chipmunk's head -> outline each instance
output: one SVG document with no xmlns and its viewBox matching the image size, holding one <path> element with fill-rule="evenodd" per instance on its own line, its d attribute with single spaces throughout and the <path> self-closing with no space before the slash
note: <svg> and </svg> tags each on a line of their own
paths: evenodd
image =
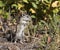
<svg viewBox="0 0 60 50">
<path fill-rule="evenodd" d="M 31 20 L 31 16 L 30 16 L 26 14 L 24 14 L 20 19 L 20 23 L 23 24 L 29 24 L 29 23 Z"/>
<path fill-rule="evenodd" d="M 30 19 L 32 18 L 28 15 L 26 14 L 22 16 L 23 20 L 28 21 L 32 20 Z"/>
</svg>

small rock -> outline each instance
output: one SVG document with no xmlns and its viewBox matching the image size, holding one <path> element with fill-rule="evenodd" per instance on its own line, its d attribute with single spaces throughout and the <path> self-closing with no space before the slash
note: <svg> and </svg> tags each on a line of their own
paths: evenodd
<svg viewBox="0 0 60 50">
<path fill-rule="evenodd" d="M 7 39 L 2 37 L 0 37 L 0 42 L 7 42 Z"/>
<path fill-rule="evenodd" d="M 7 46 L 1 46 L 0 44 L 0 50 L 9 50 Z"/>
</svg>

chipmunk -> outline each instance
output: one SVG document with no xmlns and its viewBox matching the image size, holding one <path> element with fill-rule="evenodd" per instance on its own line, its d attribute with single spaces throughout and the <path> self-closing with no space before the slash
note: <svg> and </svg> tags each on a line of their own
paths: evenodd
<svg viewBox="0 0 60 50">
<path fill-rule="evenodd" d="M 19 25 L 17 27 L 17 31 L 15 39 L 15 41 L 16 43 L 19 39 L 22 44 L 25 38 L 25 33 L 29 33 L 29 28 L 28 28 L 31 22 L 32 21 L 31 16 L 30 16 L 27 14 L 23 14 L 23 15 L 20 19 Z M 24 31 L 27 30 L 26 32 Z"/>
</svg>

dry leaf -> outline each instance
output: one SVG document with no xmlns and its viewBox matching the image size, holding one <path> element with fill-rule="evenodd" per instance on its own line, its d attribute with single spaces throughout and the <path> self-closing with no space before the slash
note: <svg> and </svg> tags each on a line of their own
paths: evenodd
<svg viewBox="0 0 60 50">
<path fill-rule="evenodd" d="M 9 26 L 13 25 L 11 24 L 13 23 L 8 23 Z"/>
<path fill-rule="evenodd" d="M 2 27 L 3 26 L 0 26 L 0 30 Z"/>
<path fill-rule="evenodd" d="M 51 42 L 51 38 L 52 37 L 48 36 L 48 40 L 47 43 L 50 43 Z"/>
</svg>

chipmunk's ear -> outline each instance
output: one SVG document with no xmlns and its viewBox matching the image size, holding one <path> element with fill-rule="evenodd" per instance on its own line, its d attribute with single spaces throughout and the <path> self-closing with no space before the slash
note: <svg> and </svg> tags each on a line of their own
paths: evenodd
<svg viewBox="0 0 60 50">
<path fill-rule="evenodd" d="M 25 11 L 20 12 L 22 13 L 22 17 L 23 16 L 27 15 L 27 12 Z"/>
</svg>

